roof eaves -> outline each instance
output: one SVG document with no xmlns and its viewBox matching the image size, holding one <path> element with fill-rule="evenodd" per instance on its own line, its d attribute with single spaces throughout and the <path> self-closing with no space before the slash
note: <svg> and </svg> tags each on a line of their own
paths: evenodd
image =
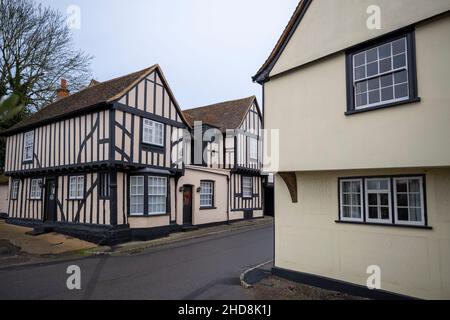
<svg viewBox="0 0 450 320">
<path fill-rule="evenodd" d="M 253 81 L 261 84 L 267 81 L 269 77 L 269 75 L 275 64 L 278 60 L 299 24 L 303 17 L 309 6 L 313 0 L 300 0 L 300 1 L 291 18 L 272 51 L 269 56 L 261 67 L 257 72 L 252 78 Z"/>
</svg>

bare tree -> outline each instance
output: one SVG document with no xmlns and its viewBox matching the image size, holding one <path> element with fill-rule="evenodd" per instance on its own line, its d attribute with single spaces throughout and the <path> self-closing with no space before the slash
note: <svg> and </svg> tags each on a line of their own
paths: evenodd
<svg viewBox="0 0 450 320">
<path fill-rule="evenodd" d="M 41 108 L 46 104 L 54 101 L 60 77 L 68 80 L 70 90 L 74 92 L 86 85 L 91 76 L 89 68 L 91 57 L 80 50 L 74 49 L 71 33 L 63 15 L 59 12 L 48 7 L 45 7 L 30 0 L 0 0 L 0 67 L 1 71 L 0 80 L 0 96 L 18 95 L 21 104 L 25 105 L 28 112 L 32 112 Z"/>
</svg>

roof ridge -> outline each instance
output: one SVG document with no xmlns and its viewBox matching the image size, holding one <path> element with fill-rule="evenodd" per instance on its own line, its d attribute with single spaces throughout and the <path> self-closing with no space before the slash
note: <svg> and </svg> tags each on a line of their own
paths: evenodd
<svg viewBox="0 0 450 320">
<path fill-rule="evenodd" d="M 80 90 L 74 93 L 67 96 L 61 98 L 44 106 L 37 111 L 38 112 L 31 114 L 33 115 L 50 106 L 56 103 L 73 96 L 82 92 L 88 89 L 90 89 L 97 86 L 107 84 L 113 81 L 133 75 L 144 72 L 148 70 L 148 71 L 152 69 L 159 64 L 155 64 L 150 67 L 137 71 L 133 72 L 120 76 L 104 81 L 97 81 L 98 83 L 94 86 L 90 86 L 88 85 Z"/>
<path fill-rule="evenodd" d="M 183 110 L 183 112 L 187 112 L 190 111 L 195 110 L 212 107 L 217 106 L 221 104 L 230 103 L 244 100 L 249 99 L 256 99 L 256 96 L 254 95 L 246 97 L 243 98 L 235 99 L 234 99 L 218 102 L 203 106 L 195 107 Z"/>
</svg>

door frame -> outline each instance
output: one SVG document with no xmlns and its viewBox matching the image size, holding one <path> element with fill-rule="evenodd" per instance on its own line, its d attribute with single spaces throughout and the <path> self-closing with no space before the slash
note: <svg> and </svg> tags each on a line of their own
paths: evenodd
<svg viewBox="0 0 450 320">
<path fill-rule="evenodd" d="M 187 185 L 183 185 L 183 204 L 182 208 L 183 212 L 183 225 L 192 225 L 193 223 L 193 195 L 194 197 L 193 191 L 194 187 L 193 185 L 185 184 Z M 190 204 L 190 221 L 188 222 L 186 222 L 185 217 L 185 209 L 184 198 L 184 194 L 186 191 L 186 189 L 190 190 L 191 195 Z"/>
<path fill-rule="evenodd" d="M 58 184 L 58 180 L 56 176 L 45 177 L 43 189 L 44 187 L 44 203 L 43 207 L 44 211 L 43 216 L 43 221 L 46 222 L 53 222 L 57 221 L 57 196 Z M 55 187 L 55 202 L 54 211 L 50 215 L 47 211 L 48 207 L 48 200 L 50 188 L 49 189 L 48 184 L 50 181 L 54 181 Z"/>
</svg>

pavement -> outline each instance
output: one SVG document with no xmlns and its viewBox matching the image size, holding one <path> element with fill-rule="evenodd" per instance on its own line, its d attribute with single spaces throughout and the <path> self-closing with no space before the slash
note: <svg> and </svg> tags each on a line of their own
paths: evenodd
<svg viewBox="0 0 450 320">
<path fill-rule="evenodd" d="M 94 244 L 67 236 L 55 233 L 50 233 L 36 236 L 26 234 L 33 229 L 7 224 L 4 220 L 0 220 L 0 266 L 12 265 L 25 263 L 42 261 L 48 258 L 60 257 L 81 254 L 85 251 L 96 248 Z"/>
<path fill-rule="evenodd" d="M 257 300 L 362 300 L 363 298 L 350 295 L 340 292 L 328 290 L 307 285 L 291 281 L 272 275 L 271 270 L 274 265 L 273 260 L 271 260 L 245 270 L 241 275 L 241 284 L 243 287 L 248 289 L 248 293 L 251 298 Z"/>
<path fill-rule="evenodd" d="M 252 266 L 273 259 L 273 224 L 258 222 L 262 224 L 244 227 L 205 233 L 200 237 L 192 238 L 145 248 L 139 247 L 116 254 L 99 253 L 96 255 L 74 259 L 0 268 L 0 299 L 163 299 L 182 299 L 186 300 L 207 299 L 219 300 L 223 299 L 242 300 L 253 299 L 254 295 L 240 285 L 240 274 Z M 69 290 L 66 284 L 69 279 L 68 267 L 75 265 L 80 268 L 81 290 Z"/>
</svg>

